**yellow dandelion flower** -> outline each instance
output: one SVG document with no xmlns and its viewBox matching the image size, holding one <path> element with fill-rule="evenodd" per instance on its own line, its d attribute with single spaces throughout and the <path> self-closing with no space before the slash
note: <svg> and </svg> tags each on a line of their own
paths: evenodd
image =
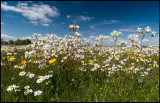
<svg viewBox="0 0 160 103">
<path fill-rule="evenodd" d="M 50 65 L 51 64 L 55 62 L 57 60 L 53 58 L 49 60 Z"/>
<path fill-rule="evenodd" d="M 30 55 L 33 57 L 35 57 L 35 54 Z"/>
<path fill-rule="evenodd" d="M 22 69 L 22 66 L 18 66 L 19 69 Z"/>
<path fill-rule="evenodd" d="M 48 66 L 50 65 L 46 65 L 46 68 L 50 67 Z"/>
<path fill-rule="evenodd" d="M 22 59 L 21 64 L 26 64 L 26 62 L 27 61 L 23 60 Z"/>
<path fill-rule="evenodd" d="M 89 62 L 89 65 L 94 65 L 94 62 Z"/>
<path fill-rule="evenodd" d="M 153 67 L 156 67 L 156 65 L 153 65 Z"/>
<path fill-rule="evenodd" d="M 131 63 L 131 65 L 134 65 L 134 63 Z"/>
<path fill-rule="evenodd" d="M 134 50 L 134 53 L 136 53 L 138 52 Z"/>
<path fill-rule="evenodd" d="M 3 57 L 4 60 L 6 57 Z"/>
<path fill-rule="evenodd" d="M 134 59 L 134 56 L 131 56 L 132 59 Z"/>
<path fill-rule="evenodd" d="M 43 52 L 39 52 L 39 54 L 43 54 Z"/>
<path fill-rule="evenodd" d="M 10 56 L 8 60 L 11 61 L 13 61 L 15 59 L 14 56 Z"/>
<path fill-rule="evenodd" d="M 104 54 L 107 56 L 108 56 L 108 54 Z"/>
<path fill-rule="evenodd" d="M 83 59 L 81 62 L 82 63 L 84 63 Z"/>
<path fill-rule="evenodd" d="M 150 62 L 152 59 L 153 58 L 149 58 Z"/>
</svg>

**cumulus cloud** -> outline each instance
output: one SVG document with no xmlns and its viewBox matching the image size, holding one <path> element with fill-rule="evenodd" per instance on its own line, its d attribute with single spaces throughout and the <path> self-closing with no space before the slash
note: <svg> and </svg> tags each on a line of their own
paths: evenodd
<svg viewBox="0 0 160 103">
<path fill-rule="evenodd" d="M 18 39 L 13 36 L 10 36 L 5 34 L 1 34 L 1 38 L 2 38 L 7 41 L 10 40 L 15 40 Z"/>
<path fill-rule="evenodd" d="M 31 23 L 35 24 L 35 22 L 39 22 L 38 21 L 42 23 L 51 23 L 52 21 L 52 20 L 48 18 L 51 17 L 56 17 L 60 15 L 60 13 L 58 9 L 54 6 L 50 7 L 52 6 L 45 4 L 33 4 L 29 5 L 27 2 L 23 3 L 20 3 L 20 2 L 15 6 L 10 6 L 5 2 L 6 3 L 1 3 L 1 9 L 7 11 L 11 11 L 15 12 L 20 13 L 25 17 L 31 21 L 32 21 Z"/>
<path fill-rule="evenodd" d="M 25 40 L 23 39 L 28 39 L 32 40 L 31 36 L 23 37 L 18 37 L 20 38 L 17 37 L 4 34 L 1 34 L 1 38 L 2 38 L 6 41 L 13 40 L 14 41 L 18 39 Z"/>
</svg>

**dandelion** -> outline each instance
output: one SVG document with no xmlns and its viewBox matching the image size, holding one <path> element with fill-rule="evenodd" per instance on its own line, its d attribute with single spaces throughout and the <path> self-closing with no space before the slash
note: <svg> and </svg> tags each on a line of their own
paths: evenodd
<svg viewBox="0 0 160 103">
<path fill-rule="evenodd" d="M 14 56 L 10 56 L 8 59 L 9 61 L 13 61 L 15 59 Z"/>
<path fill-rule="evenodd" d="M 134 63 L 131 63 L 131 65 L 134 65 Z"/>
<path fill-rule="evenodd" d="M 27 61 L 23 60 L 22 59 L 21 64 L 26 64 L 26 62 Z"/>
<path fill-rule="evenodd" d="M 82 63 L 84 63 L 83 59 L 81 62 Z"/>
<path fill-rule="evenodd" d="M 89 62 L 89 65 L 94 65 L 94 62 Z"/>
<path fill-rule="evenodd" d="M 57 60 L 53 58 L 54 59 L 50 59 L 49 62 L 51 64 L 55 62 Z"/>
</svg>

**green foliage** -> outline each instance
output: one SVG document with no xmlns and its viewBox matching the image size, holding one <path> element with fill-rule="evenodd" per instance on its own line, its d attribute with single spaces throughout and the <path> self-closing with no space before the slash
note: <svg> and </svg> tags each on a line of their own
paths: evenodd
<svg viewBox="0 0 160 103">
<path fill-rule="evenodd" d="M 1 45 L 26 45 L 31 44 L 31 40 L 30 39 L 26 39 L 22 40 L 18 39 L 16 41 L 10 40 L 8 41 L 10 42 L 5 41 L 2 37 L 1 40 Z"/>
<path fill-rule="evenodd" d="M 90 71 L 89 68 L 91 67 L 84 67 L 88 69 L 88 70 L 84 72 L 85 71 L 80 71 L 77 67 L 81 65 L 76 63 L 76 61 L 73 61 L 63 68 L 52 65 L 50 67 L 43 69 L 45 70 L 40 70 L 38 69 L 36 64 L 30 63 L 29 62 L 25 68 L 25 71 L 28 72 L 34 73 L 36 75 L 46 75 L 47 72 L 51 70 L 53 71 L 53 76 L 51 80 L 51 84 L 50 84 L 46 86 L 44 82 L 40 84 L 36 84 L 40 87 L 36 87 L 36 88 L 32 86 L 31 88 L 44 90 L 43 91 L 43 95 L 35 97 L 32 93 L 26 96 L 25 97 L 23 88 L 20 92 L 7 92 L 6 90 L 8 86 L 12 84 L 16 84 L 20 86 L 20 88 L 22 88 L 26 85 L 33 85 L 35 81 L 34 82 L 29 79 L 25 79 L 26 77 L 27 76 L 21 77 L 18 75 L 21 70 L 14 68 L 14 65 L 16 65 L 21 62 L 20 61 L 20 57 L 24 57 L 24 51 L 19 52 L 15 51 L 19 54 L 15 57 L 18 58 L 13 62 L 9 62 L 6 60 L 2 60 L 5 65 L 1 65 L 1 102 L 158 102 L 159 100 L 159 71 L 158 67 L 154 68 L 148 76 L 141 77 L 137 74 L 129 74 L 125 72 L 121 71 L 115 73 L 111 76 L 107 76 L 108 72 L 101 72 L 100 70 L 94 71 Z M 157 56 L 154 56 L 152 59 L 157 61 L 158 62 L 159 60 Z M 4 53 L 1 56 L 1 58 L 7 55 Z M 129 64 L 133 61 L 130 59 Z M 102 61 L 102 57 L 98 62 Z M 16 79 L 12 80 L 13 76 Z M 140 78 L 142 81 L 141 83 L 139 80 Z M 61 58 L 56 58 L 57 60 L 56 61 Z"/>
</svg>

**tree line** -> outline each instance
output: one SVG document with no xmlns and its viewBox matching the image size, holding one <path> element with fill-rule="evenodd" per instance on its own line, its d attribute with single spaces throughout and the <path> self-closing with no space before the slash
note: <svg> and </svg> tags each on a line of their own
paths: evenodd
<svg viewBox="0 0 160 103">
<path fill-rule="evenodd" d="M 22 40 L 18 39 L 16 41 L 10 40 L 8 42 L 6 41 L 2 38 L 1 39 L 1 45 L 26 45 L 31 44 L 31 40 L 30 39 L 26 39 Z"/>
</svg>

